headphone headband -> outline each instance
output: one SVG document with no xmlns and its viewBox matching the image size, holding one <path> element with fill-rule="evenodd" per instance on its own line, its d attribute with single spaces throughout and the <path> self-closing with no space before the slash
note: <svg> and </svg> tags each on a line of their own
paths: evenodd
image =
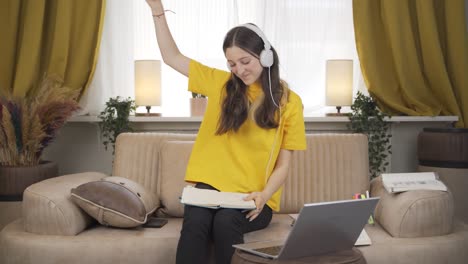
<svg viewBox="0 0 468 264">
<path fill-rule="evenodd" d="M 260 54 L 260 61 L 262 66 L 264 67 L 268 67 L 268 68 L 272 66 L 274 62 L 274 57 L 272 49 L 271 51 L 271 46 L 269 42 L 263 32 L 256 26 L 248 23 L 246 24 L 239 25 L 239 27 L 244 27 L 249 29 L 258 35 L 262 40 L 264 44 L 264 48 Z"/>
<path fill-rule="evenodd" d="M 262 40 L 264 44 L 264 49 L 266 50 L 270 50 L 271 48 L 271 46 L 265 35 L 261 29 L 254 25 L 248 23 L 240 25 L 240 27 L 244 27 L 249 29 L 255 32 Z"/>
</svg>

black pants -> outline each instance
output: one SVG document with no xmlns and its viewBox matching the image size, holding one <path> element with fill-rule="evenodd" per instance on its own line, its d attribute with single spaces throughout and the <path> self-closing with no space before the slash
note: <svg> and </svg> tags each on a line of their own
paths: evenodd
<svg viewBox="0 0 468 264">
<path fill-rule="evenodd" d="M 243 235 L 249 232 L 265 228 L 270 223 L 272 216 L 272 209 L 266 205 L 256 219 L 251 222 L 245 217 L 247 213 L 237 209 L 211 209 L 200 207 L 185 205 L 184 212 L 184 219 L 180 239 L 178 245 L 176 259 L 176 264 L 209 264 L 208 257 L 210 242 L 212 241 L 214 245 L 216 264 L 230 264 L 234 251 L 233 244 L 243 243 Z M 205 189 L 215 189 L 209 185 L 198 183 L 195 187 Z"/>
</svg>

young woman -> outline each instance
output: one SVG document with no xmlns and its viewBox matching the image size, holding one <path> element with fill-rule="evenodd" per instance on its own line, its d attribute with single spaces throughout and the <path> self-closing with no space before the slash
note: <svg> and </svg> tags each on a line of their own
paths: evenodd
<svg viewBox="0 0 468 264">
<path fill-rule="evenodd" d="M 243 243 L 243 234 L 264 228 L 270 223 L 273 211 L 279 210 L 281 188 L 287 176 L 291 155 L 294 150 L 302 150 L 306 148 L 302 103 L 298 95 L 291 91 L 279 76 L 279 63 L 277 54 L 260 29 L 252 24 L 241 25 L 230 30 L 225 37 L 223 48 L 230 72 L 220 70 L 208 67 L 183 55 L 179 50 L 172 37 L 165 18 L 165 13 L 161 0 L 146 0 L 152 10 L 158 45 L 165 63 L 189 78 L 189 91 L 208 96 L 208 105 L 189 161 L 185 181 L 196 183 L 196 187 L 222 191 L 248 193 L 246 200 L 254 200 L 257 209 L 246 212 L 235 209 L 210 209 L 185 205 L 184 220 L 177 251 L 176 263 L 207 264 L 210 242 L 214 243 L 215 262 L 219 264 L 229 263 L 234 251 L 233 244 Z"/>
</svg>

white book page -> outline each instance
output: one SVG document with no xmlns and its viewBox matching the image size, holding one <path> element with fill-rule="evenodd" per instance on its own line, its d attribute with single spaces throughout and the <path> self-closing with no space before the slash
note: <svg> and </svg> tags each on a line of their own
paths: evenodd
<svg viewBox="0 0 468 264">
<path fill-rule="evenodd" d="M 396 192 L 412 190 L 441 190 L 446 191 L 447 189 L 443 182 L 439 180 L 434 172 L 423 172 L 419 173 L 398 173 L 382 174 L 382 181 L 387 191 L 392 192 Z"/>
<path fill-rule="evenodd" d="M 382 180 L 388 182 L 402 182 L 415 181 L 436 180 L 436 178 L 435 173 L 431 172 L 423 172 L 421 173 L 396 173 L 382 174 Z"/>
<path fill-rule="evenodd" d="M 209 207 L 215 207 L 219 206 L 227 208 L 239 208 L 252 209 L 256 208 L 253 200 L 249 201 L 245 201 L 242 199 L 248 195 L 248 194 L 229 192 L 220 192 L 213 190 L 201 189 L 190 186 L 186 186 L 183 190 L 181 201 L 181 203 Z"/>
<path fill-rule="evenodd" d="M 199 189 L 191 186 L 188 186 L 183 189 L 181 203 L 188 204 L 198 205 L 209 206 L 219 206 L 219 200 L 216 195 L 218 192 L 214 190 Z"/>
</svg>

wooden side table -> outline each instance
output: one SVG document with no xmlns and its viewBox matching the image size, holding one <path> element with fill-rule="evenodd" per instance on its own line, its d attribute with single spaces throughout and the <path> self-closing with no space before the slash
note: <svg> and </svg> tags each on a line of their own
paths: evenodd
<svg viewBox="0 0 468 264">
<path fill-rule="evenodd" d="M 232 259 L 231 264 L 312 264 L 310 263 L 317 264 L 366 264 L 366 260 L 362 254 L 356 247 L 352 249 L 333 253 L 324 255 L 315 256 L 300 258 L 292 260 L 273 260 L 261 257 L 236 249 Z"/>
</svg>

